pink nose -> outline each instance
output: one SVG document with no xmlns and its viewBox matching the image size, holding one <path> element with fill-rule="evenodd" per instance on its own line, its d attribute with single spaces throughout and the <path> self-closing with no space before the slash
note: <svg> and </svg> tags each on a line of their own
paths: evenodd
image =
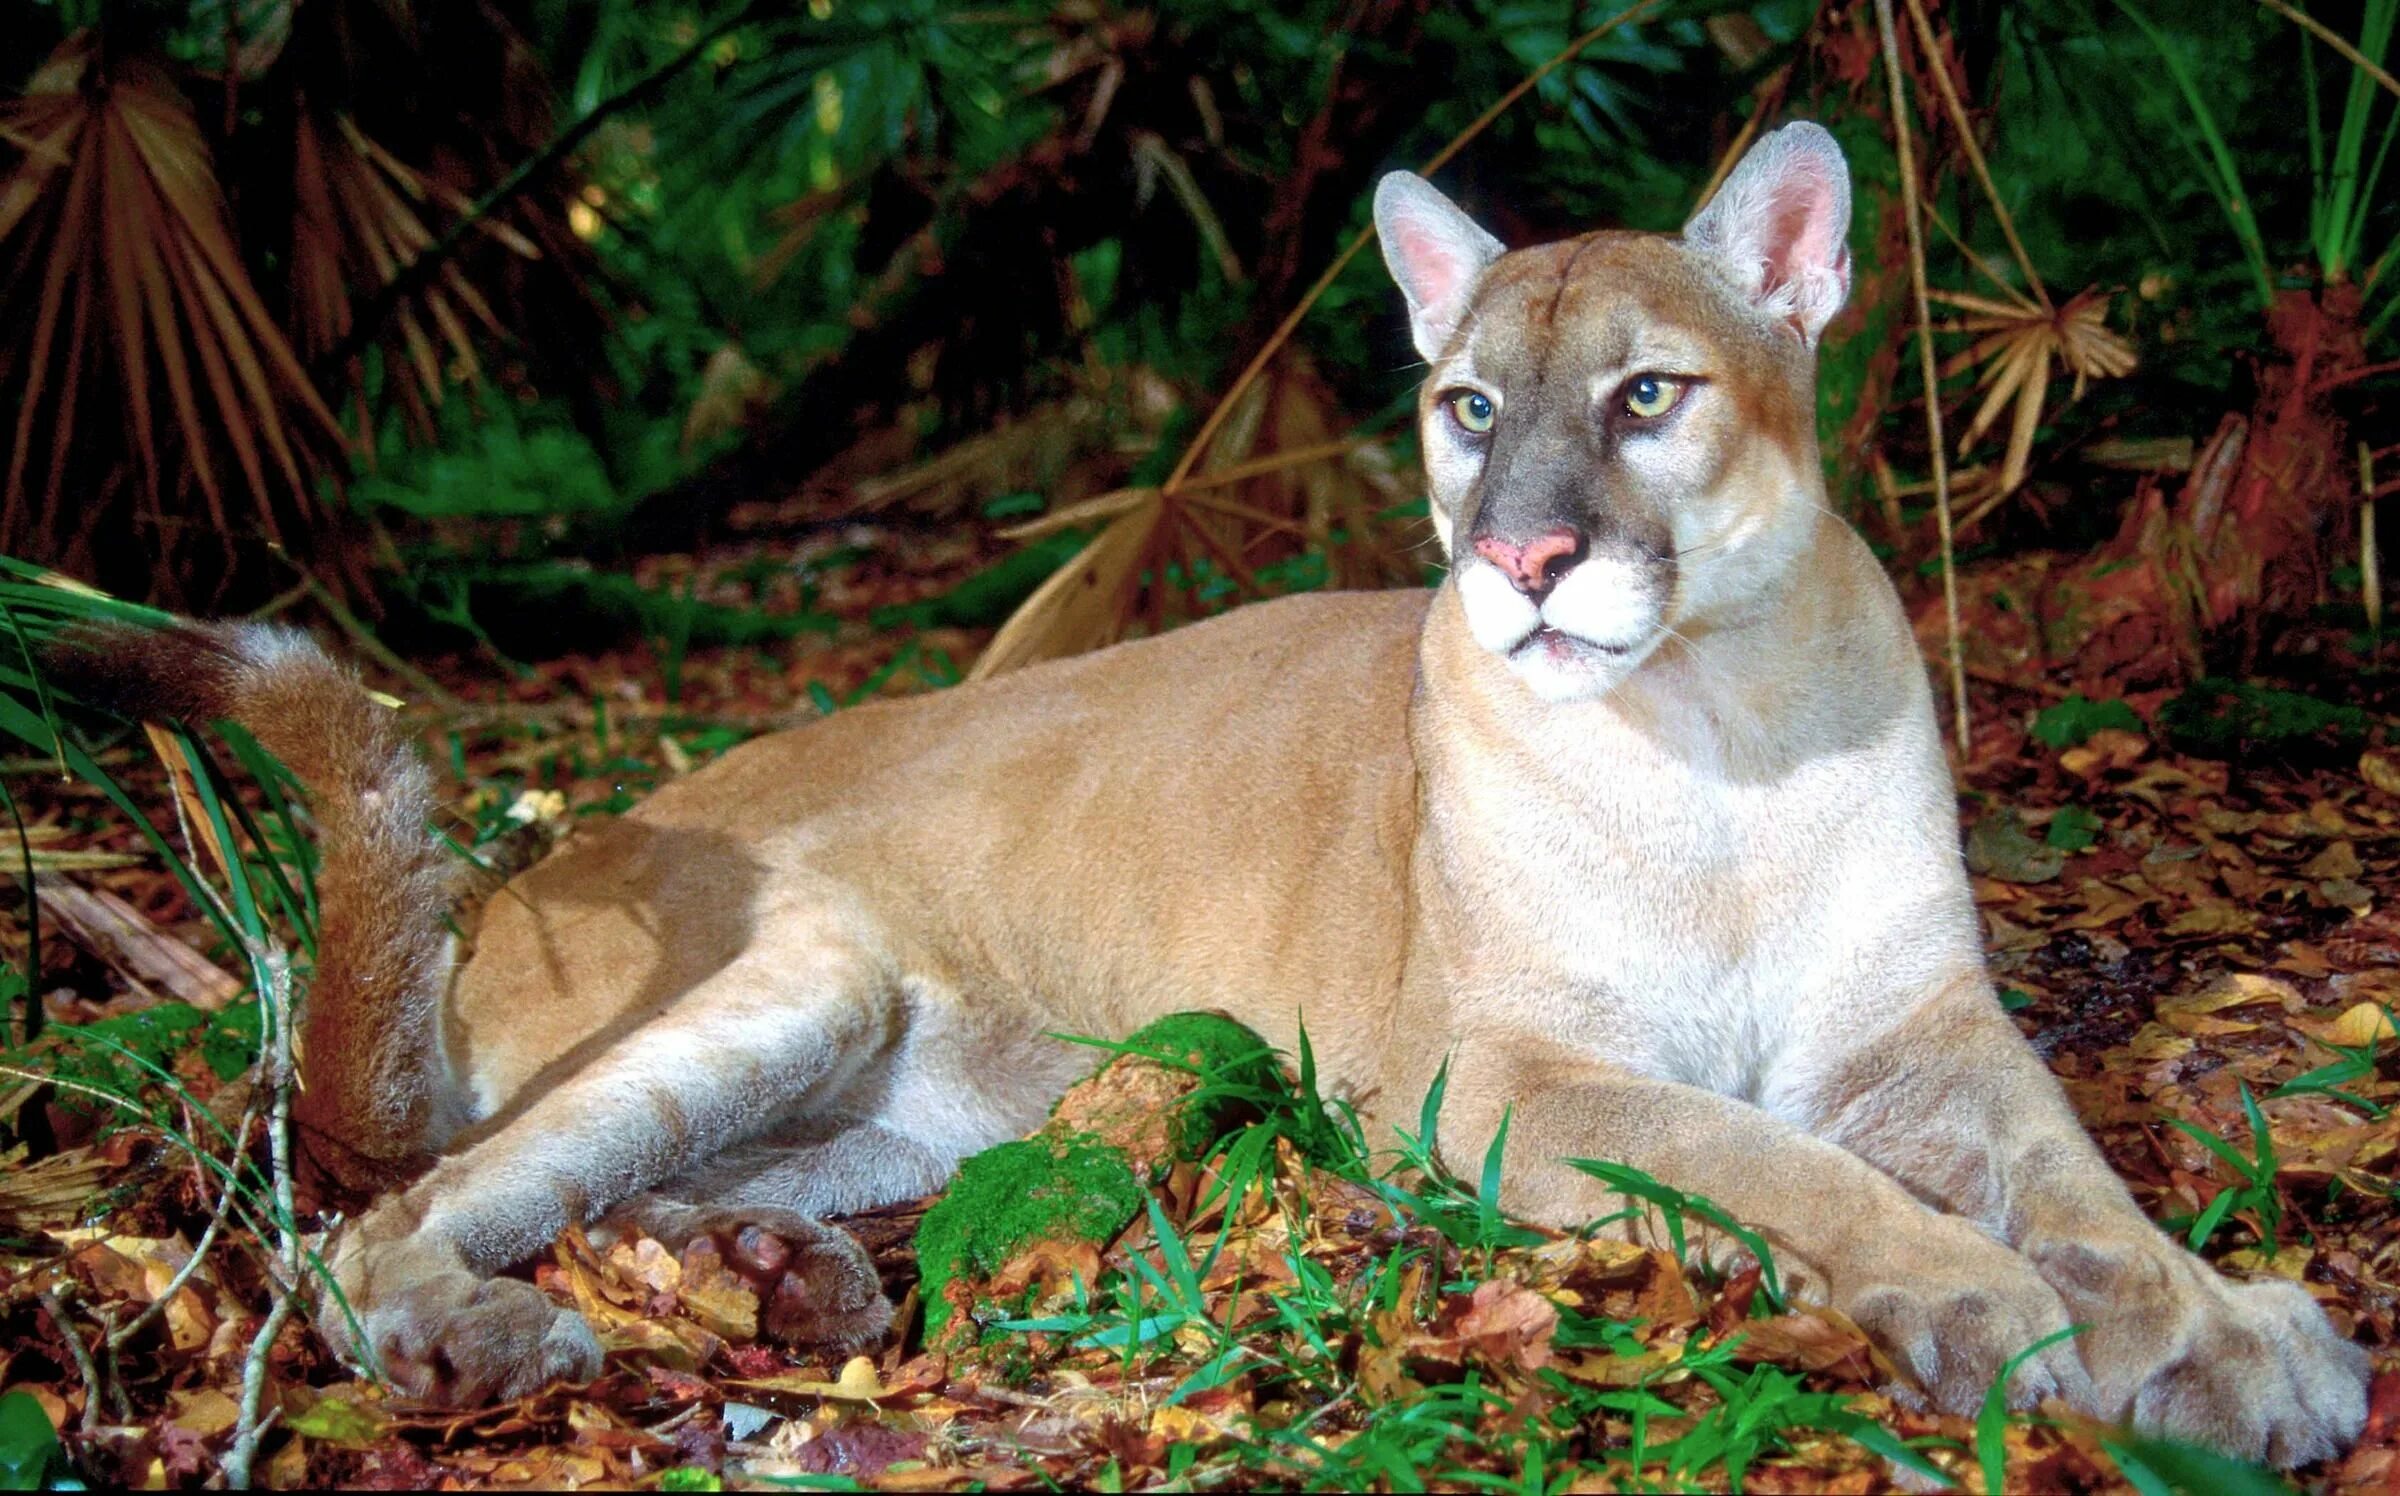
<svg viewBox="0 0 2400 1496">
<path fill-rule="evenodd" d="M 1521 545 L 1494 537 L 1482 537 L 1473 542 L 1476 553 L 1500 568 L 1520 591 L 1530 596 L 1538 596 L 1548 591 L 1556 579 L 1551 574 L 1554 565 L 1572 557 L 1580 548 L 1580 539 L 1573 531 L 1561 528 L 1547 533 Z"/>
</svg>

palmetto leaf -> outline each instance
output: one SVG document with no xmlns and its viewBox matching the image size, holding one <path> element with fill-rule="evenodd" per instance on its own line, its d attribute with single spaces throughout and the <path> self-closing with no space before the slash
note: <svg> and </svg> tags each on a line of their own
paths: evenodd
<svg viewBox="0 0 2400 1496">
<path fill-rule="evenodd" d="M 211 522 L 226 533 L 256 527 L 279 539 L 273 491 L 308 500 L 310 476 L 343 441 L 337 426 L 258 294 L 235 248 L 209 152 L 182 92 L 165 70 L 138 58 L 113 59 L 102 69 L 90 35 L 71 37 L 37 72 L 23 97 L 0 105 L 0 136 L 22 152 L 0 187 L 0 395 L 16 409 L 4 496 L 8 542 L 57 554 L 63 480 L 78 449 L 130 432 L 135 469 L 160 520 L 162 490 L 188 475 L 206 498 Z M 85 419 L 84 397 L 114 393 L 123 423 Z M 238 526 L 227 500 L 234 480 L 252 500 Z M 47 448 L 47 472 L 37 492 L 28 482 L 34 454 Z"/>
<path fill-rule="evenodd" d="M 2056 364 L 2075 379 L 2071 399 L 2080 399 L 2089 379 L 2123 377 L 2137 365 L 2132 347 L 2105 325 L 2109 297 L 2095 286 L 2054 307 L 2017 295 L 2001 300 L 1960 291 L 1929 289 L 1927 298 L 1967 314 L 1942 330 L 1975 339 L 1941 366 L 1943 378 L 1974 367 L 1983 397 L 1956 444 L 1962 457 L 1991 431 L 2004 411 L 2011 414 L 2007 443 L 1996 481 L 1997 493 L 2010 493 L 2023 482 Z"/>
<path fill-rule="evenodd" d="M 436 241 L 418 208 L 433 201 L 463 216 L 472 206 L 460 193 L 415 171 L 371 140 L 347 116 L 322 117 L 305 114 L 295 126 L 295 204 L 292 251 L 294 333 L 304 355 L 313 361 L 339 346 L 352 329 L 354 299 L 362 289 L 382 286 Z M 474 379 L 481 370 L 470 320 L 495 337 L 503 328 L 483 295 L 453 263 L 444 268 L 436 283 L 401 305 L 391 316 L 392 367 L 407 371 L 407 398 L 418 413 L 441 402 L 449 378 Z M 538 247 L 496 218 L 478 220 L 478 230 L 526 259 L 540 258 Z"/>
</svg>

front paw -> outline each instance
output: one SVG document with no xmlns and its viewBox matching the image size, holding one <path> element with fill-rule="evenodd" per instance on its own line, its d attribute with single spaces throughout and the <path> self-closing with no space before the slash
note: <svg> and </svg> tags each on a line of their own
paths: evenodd
<svg viewBox="0 0 2400 1496">
<path fill-rule="evenodd" d="M 420 1282 L 361 1317 L 387 1378 L 407 1397 L 448 1407 L 467 1407 L 524 1397 L 554 1382 L 587 1383 L 601 1372 L 602 1352 L 587 1323 L 574 1310 L 560 1306 L 529 1282 L 502 1278 L 479 1279 L 463 1271 Z"/>
<path fill-rule="evenodd" d="M 2335 1456 L 2352 1445 L 2364 1425 L 2369 1364 L 2365 1351 L 2340 1337 L 2315 1301 L 2297 1284 L 2280 1281 L 2234 1283 L 2160 1235 L 2125 1239 L 2028 1242 L 2026 1252 L 2089 1328 L 2078 1346 L 2094 1383 L 2097 1412 L 2144 1430 L 2199 1442 L 2236 1457 L 2290 1468 Z"/>
<path fill-rule="evenodd" d="M 2070 1327 L 2065 1304 L 2025 1259 L 1964 1223 L 1948 1217 L 1930 1217 L 1919 1239 L 1836 1276 L 1836 1303 L 1902 1367 L 1943 1413 L 1974 1414 L 2011 1359 Z M 2027 1357 L 2011 1377 L 2007 1397 L 2010 1407 L 2024 1408 L 2051 1396 L 2088 1406 L 2092 1390 L 2073 1345 L 2062 1339 Z"/>
<path fill-rule="evenodd" d="M 585 1382 L 599 1375 L 603 1354 L 586 1321 L 525 1281 L 480 1276 L 468 1270 L 454 1246 L 418 1235 L 368 1242 L 362 1230 L 337 1243 L 330 1264 L 341 1293 L 318 1294 L 314 1314 L 321 1334 L 341 1358 L 382 1374 L 406 1397 L 454 1408 L 522 1397 L 554 1381 Z"/>
</svg>

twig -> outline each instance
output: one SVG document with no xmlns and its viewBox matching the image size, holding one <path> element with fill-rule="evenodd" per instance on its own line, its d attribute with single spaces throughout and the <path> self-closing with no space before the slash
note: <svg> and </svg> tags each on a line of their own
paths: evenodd
<svg viewBox="0 0 2400 1496">
<path fill-rule="evenodd" d="M 88 1437 L 99 1427 L 99 1411 L 104 1395 L 100 1374 L 89 1350 L 76 1332 L 63 1300 L 55 1288 L 42 1288 L 36 1295 L 37 1300 L 49 1315 L 59 1334 L 66 1342 L 86 1389 L 86 1403 L 81 1420 L 81 1432 Z"/>
<path fill-rule="evenodd" d="M 382 325 L 405 299 L 426 285 L 483 221 L 508 204 L 532 182 L 581 145 L 607 118 L 660 89 L 710 50 L 725 35 L 748 20 L 764 0 L 746 0 L 724 19 L 702 31 L 687 48 L 616 94 L 597 103 L 478 198 L 435 241 L 397 269 L 357 315 L 347 333 L 310 370 L 314 382 L 328 382 L 378 335 Z"/>
<path fill-rule="evenodd" d="M 1208 451 L 1243 395 L 1298 328 L 1302 320 L 1346 268 L 1376 236 L 1371 225 L 1355 237 L 1284 318 L 1221 397 L 1161 488 L 1169 496 L 1181 492 L 1202 455 Z M 1633 4 L 1573 40 L 1496 101 L 1418 169 L 1422 176 L 1438 171 L 1548 75 L 1622 25 L 1637 20 L 1662 4 L 1664 0 L 1638 0 Z"/>
<path fill-rule="evenodd" d="M 2035 300 L 2046 313 L 2052 310 L 2050 299 L 2016 230 L 2015 224 L 1990 174 L 1982 152 L 1941 57 L 1922 0 L 1906 1 L 1928 69 L 1958 135 L 1960 145 L 1992 208 L 1998 224 Z"/>
<path fill-rule="evenodd" d="M 1744 121 L 1733 139 L 1721 154 L 1709 178 L 1697 196 L 1694 214 L 1706 207 L 1747 151 L 1770 112 L 1767 101 L 1788 83 L 1791 69 L 1788 63 L 1777 69 L 1756 92 L 1759 104 Z"/>
<path fill-rule="evenodd" d="M 108 1348 L 112 1354 L 162 1315 L 168 1303 L 180 1292 L 204 1261 L 233 1203 L 240 1156 L 246 1143 L 248 1130 L 256 1115 L 254 1108 L 245 1112 L 237 1129 L 233 1155 L 234 1165 L 228 1172 L 211 1218 L 193 1247 L 189 1257 L 140 1315 L 108 1335 Z"/>
<path fill-rule="evenodd" d="M 270 1094 L 268 1136 L 278 1259 L 283 1274 L 275 1300 L 247 1350 L 237 1423 L 222 1465 L 227 1490 L 247 1489 L 259 1446 L 281 1408 L 260 1415 L 273 1344 L 296 1307 L 303 1282 L 303 1262 L 291 1166 L 289 1117 L 293 1075 L 291 976 L 289 957 L 278 945 L 252 943 L 250 955 L 258 976 L 264 1034 L 260 1066 Z"/>
<path fill-rule="evenodd" d="M 1925 251 L 1899 47 L 1891 0 L 1874 0 L 1890 96 L 1896 152 L 1906 222 L 1936 506 L 1946 621 L 1946 648 L 1955 724 L 1955 751 L 1961 764 L 1969 754 L 1970 721 L 1961 640 L 1950 498 L 1940 403 L 1939 377 L 1928 294 Z"/>
<path fill-rule="evenodd" d="M 2285 0 L 2257 0 L 2262 6 L 2302 27 L 2396 96 L 2400 96 L 2400 80 L 2365 56 L 2353 45 L 2321 22 L 2292 6 Z"/>
<path fill-rule="evenodd" d="M 2374 452 L 2369 443 L 2360 441 L 2358 447 L 2361 494 L 2368 496 L 2361 503 L 2359 514 L 2362 604 L 2367 618 L 2375 655 L 2380 655 L 2383 612 L 2376 524 Z"/>
</svg>

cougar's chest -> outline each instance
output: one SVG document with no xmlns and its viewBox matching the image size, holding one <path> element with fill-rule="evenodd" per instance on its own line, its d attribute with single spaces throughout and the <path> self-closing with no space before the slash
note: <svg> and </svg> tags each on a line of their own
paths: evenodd
<svg viewBox="0 0 2400 1496">
<path fill-rule="evenodd" d="M 1873 754 L 1823 756 L 1769 775 L 1735 773 L 1710 755 L 1678 752 L 1647 735 L 1587 724 L 1580 741 L 1542 744 L 1471 766 L 1431 842 L 1447 867 L 1466 982 L 1562 1041 L 1644 1073 L 1754 1099 L 1801 1016 L 1825 1000 L 1829 978 L 1877 915 L 1874 818 L 1892 793 L 1892 767 Z"/>
</svg>

